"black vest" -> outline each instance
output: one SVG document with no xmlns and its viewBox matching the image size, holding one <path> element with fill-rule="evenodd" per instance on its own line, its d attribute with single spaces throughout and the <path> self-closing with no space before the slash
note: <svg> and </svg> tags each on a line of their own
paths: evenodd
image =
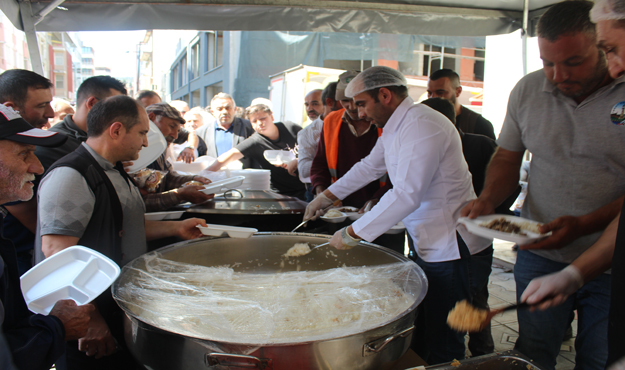
<svg viewBox="0 0 625 370">
<path fill-rule="evenodd" d="M 121 266 L 122 259 L 121 238 L 123 234 L 123 210 L 114 186 L 95 158 L 82 145 L 73 152 L 65 156 L 53 164 L 46 172 L 45 176 L 54 169 L 60 167 L 70 167 L 82 174 L 96 198 L 93 213 L 84 233 L 77 244 L 86 246 L 102 253 Z M 119 161 L 115 167 L 123 177 L 132 182 Z"/>
</svg>

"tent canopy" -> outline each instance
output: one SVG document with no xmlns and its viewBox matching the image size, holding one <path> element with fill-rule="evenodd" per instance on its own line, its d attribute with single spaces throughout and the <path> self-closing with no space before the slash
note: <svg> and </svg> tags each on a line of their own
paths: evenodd
<svg viewBox="0 0 625 370">
<path fill-rule="evenodd" d="M 509 33 L 523 27 L 524 0 L 316 0 L 146 0 L 70 0 L 20 2 L 13 0 L 0 0 L 0 8 L 17 28 L 28 32 L 31 28 L 28 18 L 32 19 L 37 31 L 103 31 L 148 29 L 251 30 L 334 32 L 374 33 L 456 36 L 480 36 Z M 527 0 L 527 8 L 529 15 L 528 31 L 532 35 L 535 22 L 545 9 L 558 0 Z M 46 7 L 52 10 L 41 19 L 41 13 L 46 13 Z"/>
</svg>

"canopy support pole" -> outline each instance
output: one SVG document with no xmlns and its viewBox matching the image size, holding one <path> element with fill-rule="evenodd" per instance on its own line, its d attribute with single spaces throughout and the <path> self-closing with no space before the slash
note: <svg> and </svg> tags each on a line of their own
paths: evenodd
<svg viewBox="0 0 625 370">
<path fill-rule="evenodd" d="M 524 0 L 523 16 L 522 35 L 522 60 L 523 76 L 527 75 L 527 50 L 528 34 L 529 20 L 528 22 L 529 16 L 529 0 Z"/>
<path fill-rule="evenodd" d="M 54 1 L 50 3 L 44 8 L 34 16 L 36 26 L 39 23 L 44 19 L 46 15 L 53 11 L 58 6 L 65 2 L 65 0 L 54 0 Z"/>
<path fill-rule="evenodd" d="M 19 4 L 21 17 L 29 52 L 29 57 L 31 62 L 32 70 L 42 76 L 44 76 L 43 71 L 43 67 L 38 43 L 33 15 L 32 14 L 32 9 L 30 1 L 20 1 Z"/>
</svg>

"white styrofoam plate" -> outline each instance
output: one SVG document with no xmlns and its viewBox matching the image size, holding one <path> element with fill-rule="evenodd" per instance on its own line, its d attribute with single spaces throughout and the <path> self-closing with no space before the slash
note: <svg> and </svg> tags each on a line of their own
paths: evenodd
<svg viewBox="0 0 625 370">
<path fill-rule="evenodd" d="M 173 170 L 180 172 L 184 172 L 194 174 L 196 174 L 207 168 L 212 162 L 196 161 L 195 162 L 187 163 L 180 161 L 178 161 L 172 164 Z"/>
<path fill-rule="evenodd" d="M 162 155 L 167 148 L 167 143 L 158 126 L 151 121 L 150 122 L 150 128 L 147 135 L 148 145 L 140 150 L 138 159 L 133 161 L 133 165 L 126 168 L 129 174 L 131 174 L 145 168 L 153 162 L 160 156 Z"/>
<path fill-rule="evenodd" d="M 100 253 L 84 246 L 72 246 L 61 251 L 46 259 L 32 268 L 19 278 L 23 295 L 28 307 L 32 312 L 47 315 L 58 300 L 67 299 L 73 299 L 79 306 L 90 302 L 111 286 L 120 273 L 120 269 L 118 265 L 107 257 Z"/>
<path fill-rule="evenodd" d="M 401 220 L 400 222 L 395 225 L 388 230 L 385 234 L 398 234 L 404 231 L 405 230 L 405 226 Z"/>
<path fill-rule="evenodd" d="M 207 224 L 207 228 L 200 225 L 197 225 L 203 235 L 212 236 L 221 236 L 225 234 L 232 238 L 249 238 L 259 230 L 252 228 L 238 227 L 222 225 L 211 224 Z"/>
<path fill-rule="evenodd" d="M 343 216 L 337 217 L 328 217 L 325 215 L 324 215 L 320 217 L 323 221 L 331 223 L 339 223 L 343 222 L 347 219 L 347 215 L 345 213 L 341 212 L 341 215 Z"/>
<path fill-rule="evenodd" d="M 182 211 L 173 211 L 159 212 L 155 212 L 145 213 L 145 220 L 153 221 L 166 220 L 176 220 L 180 218 L 185 211 L 184 210 Z"/>
<path fill-rule="evenodd" d="M 238 186 L 242 184 L 246 177 L 243 176 L 236 176 L 228 178 L 222 180 L 216 181 L 206 185 L 204 188 L 198 191 L 208 194 L 212 194 L 219 193 L 226 190 L 234 189 Z"/>
<path fill-rule="evenodd" d="M 465 217 L 458 218 L 458 223 L 465 225 L 468 231 L 473 234 L 487 238 L 495 238 L 512 242 L 522 245 L 528 244 L 539 240 L 551 235 L 551 232 L 544 234 L 540 234 L 530 230 L 528 227 L 535 227 L 541 224 L 538 222 L 519 217 L 499 214 L 494 214 L 492 215 L 480 216 L 474 219 L 469 219 Z M 503 218 L 520 226 L 526 235 L 515 234 L 491 229 L 484 226 L 493 220 Z"/>
<path fill-rule="evenodd" d="M 287 164 L 292 160 L 296 159 L 295 155 L 290 151 L 286 150 L 265 150 L 263 154 L 266 160 L 270 163 L 274 165 L 278 165 Z"/>
</svg>

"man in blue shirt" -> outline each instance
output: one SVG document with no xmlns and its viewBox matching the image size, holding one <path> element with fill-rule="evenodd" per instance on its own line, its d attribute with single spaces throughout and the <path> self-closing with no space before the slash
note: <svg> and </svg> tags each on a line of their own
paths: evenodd
<svg viewBox="0 0 625 370">
<path fill-rule="evenodd" d="M 254 131 L 249 121 L 244 119 L 235 117 L 236 103 L 230 94 L 220 93 L 213 97 L 211 101 L 211 111 L 216 120 L 215 124 L 205 124 L 196 131 L 197 136 L 202 138 L 205 142 L 207 146 L 207 155 L 215 158 L 231 149 L 253 134 Z M 244 168 L 254 167 L 249 159 L 241 159 Z"/>
</svg>

